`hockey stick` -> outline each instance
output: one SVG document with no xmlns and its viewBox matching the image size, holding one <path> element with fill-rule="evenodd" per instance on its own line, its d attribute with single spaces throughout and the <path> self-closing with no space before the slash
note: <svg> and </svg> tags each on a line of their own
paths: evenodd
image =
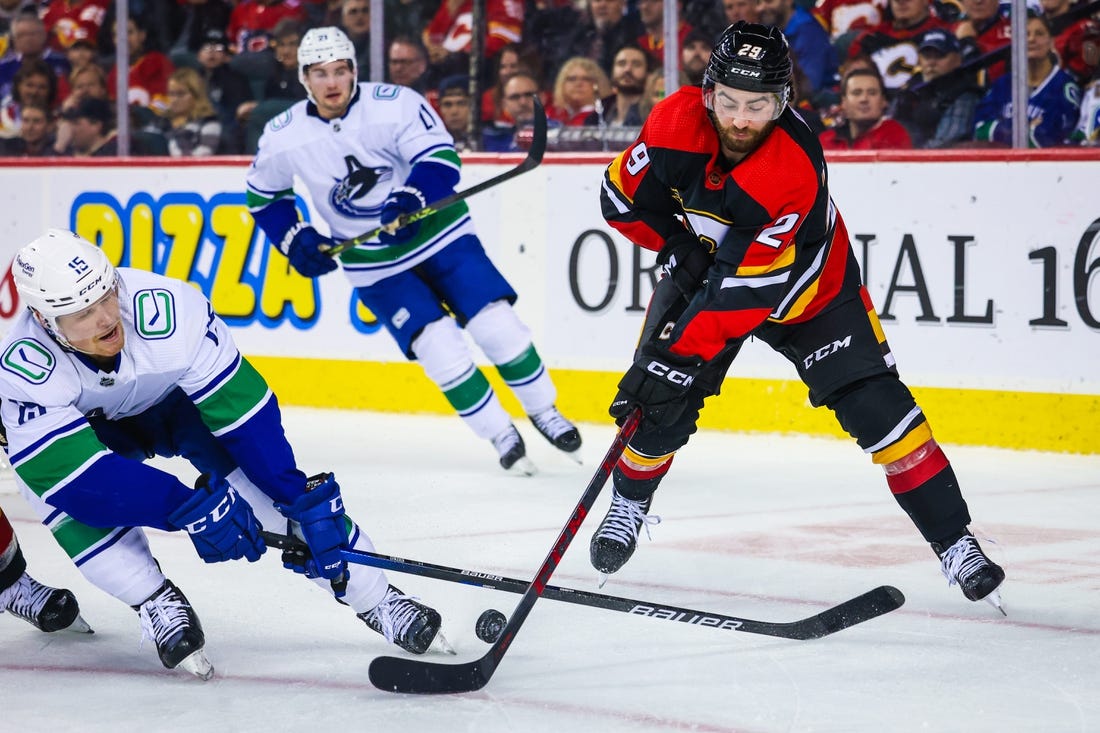
<svg viewBox="0 0 1100 733">
<path fill-rule="evenodd" d="M 348 250 L 375 238 L 384 232 L 393 232 L 400 228 L 433 215 L 457 203 L 535 168 L 541 163 L 547 145 L 547 122 L 545 111 L 539 98 L 536 94 L 533 98 L 535 111 L 533 135 L 530 147 L 524 160 L 514 168 L 464 190 L 450 195 L 432 203 L 416 211 L 404 214 L 389 225 L 380 226 L 359 236 L 336 244 L 326 251 L 328 255 L 334 257 Z"/>
<path fill-rule="evenodd" d="M 496 640 L 485 655 L 474 661 L 458 664 L 444 664 L 414 659 L 385 656 L 374 659 L 369 667 L 369 679 L 374 686 L 385 691 L 428 694 L 468 692 L 480 689 L 488 683 L 535 603 L 543 594 L 552 575 L 641 421 L 641 410 L 635 409 L 626 419 L 558 537 Z"/>
<path fill-rule="evenodd" d="M 546 585 L 542 595 L 546 599 L 642 616 L 658 620 L 683 623 L 703 627 L 751 633 L 796 640 L 809 640 L 821 638 L 899 608 L 905 600 L 901 592 L 892 586 L 881 586 L 806 618 L 791 622 L 761 621 L 648 601 L 625 598 L 565 587 Z M 358 550 L 346 549 L 341 552 L 347 562 L 446 581 L 519 594 L 525 593 L 529 585 L 527 581 L 471 570 L 450 567 Z M 261 535 L 268 546 L 303 555 L 308 551 L 303 541 L 294 537 L 262 531 Z"/>
</svg>

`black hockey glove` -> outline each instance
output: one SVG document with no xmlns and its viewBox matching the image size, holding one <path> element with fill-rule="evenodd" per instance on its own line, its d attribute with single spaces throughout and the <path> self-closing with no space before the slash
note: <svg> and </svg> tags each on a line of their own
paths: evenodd
<svg viewBox="0 0 1100 733">
<path fill-rule="evenodd" d="M 335 270 L 338 266 L 336 259 L 323 251 L 334 244 L 332 239 L 321 234 L 308 223 L 300 222 L 288 231 L 280 248 L 287 256 L 293 268 L 305 277 L 314 278 Z"/>
<path fill-rule="evenodd" d="M 685 231 L 676 233 L 667 239 L 657 256 L 657 264 L 664 268 L 675 285 L 689 300 L 706 280 L 708 271 L 713 263 L 713 257 L 708 247 L 704 244 L 692 233 Z"/>
<path fill-rule="evenodd" d="M 618 384 L 618 391 L 609 409 L 609 413 L 620 427 L 636 406 L 643 412 L 643 420 L 658 427 L 666 427 L 675 423 L 682 415 L 686 407 L 685 395 L 704 363 L 700 358 L 676 356 L 651 344 L 646 344 L 640 350 L 635 360 Z"/>
</svg>

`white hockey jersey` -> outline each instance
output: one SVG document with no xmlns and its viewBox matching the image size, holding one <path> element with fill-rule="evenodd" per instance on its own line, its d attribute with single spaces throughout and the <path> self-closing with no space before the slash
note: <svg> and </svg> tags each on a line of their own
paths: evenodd
<svg viewBox="0 0 1100 733">
<path fill-rule="evenodd" d="M 249 207 L 255 213 L 272 203 L 294 195 L 295 175 L 306 186 L 316 214 L 327 223 L 333 238 L 340 241 L 356 237 L 379 226 L 382 206 L 392 190 L 403 185 L 414 164 L 427 159 L 457 168 L 461 166 L 450 135 L 431 105 L 417 91 L 397 85 L 360 82 L 346 113 L 339 119 L 325 120 L 312 111 L 309 101 L 300 101 L 268 123 L 259 142 L 259 149 L 246 178 Z M 375 240 L 343 253 L 340 258 L 352 286 L 365 286 L 412 267 L 460 237 L 475 232 L 465 204 L 460 203 L 422 221 L 417 236 L 407 242 L 386 247 Z"/>
<path fill-rule="evenodd" d="M 112 370 L 101 369 L 86 357 L 60 347 L 26 310 L 17 317 L 0 346 L 0 418 L 6 433 L 9 460 L 21 479 L 42 499 L 90 526 L 152 526 L 166 528 L 165 519 L 182 487 L 178 479 L 159 470 L 113 453 L 100 441 L 86 416 L 96 414 L 111 421 L 139 414 L 153 407 L 178 387 L 195 403 L 205 424 L 253 481 L 271 496 L 285 502 L 304 492 L 304 475 L 297 470 L 283 434 L 277 404 L 265 381 L 237 351 L 227 325 L 215 315 L 207 299 L 189 284 L 144 271 L 118 267 L 120 312 L 126 342 Z"/>
</svg>

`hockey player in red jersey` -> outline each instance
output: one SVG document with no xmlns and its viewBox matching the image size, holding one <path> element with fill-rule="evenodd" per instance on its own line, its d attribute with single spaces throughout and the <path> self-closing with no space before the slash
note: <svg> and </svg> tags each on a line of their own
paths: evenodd
<svg viewBox="0 0 1100 733">
<path fill-rule="evenodd" d="M 743 342 L 751 336 L 764 342 L 789 359 L 808 388 L 811 404 L 832 409 L 839 423 L 884 470 L 890 491 L 940 559 L 943 574 L 971 600 L 987 599 L 999 609 L 1004 570 L 989 560 L 968 528 L 971 519 L 951 465 L 934 439 L 926 418 L 899 376 L 854 256 L 844 222 L 829 196 L 827 168 L 818 139 L 789 106 L 791 67 L 788 44 L 779 29 L 741 21 L 724 30 L 714 49 L 701 87 L 684 87 L 654 107 L 637 141 L 609 164 L 602 189 L 602 211 L 610 225 L 641 247 L 655 251 L 666 276 L 654 288 L 633 366 L 624 374 L 609 412 L 620 421 L 636 407 L 642 409 L 643 422 L 614 469 L 612 505 L 589 544 L 593 566 L 603 574 L 618 572 L 634 552 L 640 527 L 658 521 L 649 515 L 655 491 L 696 426 L 704 398 L 716 394 Z"/>
<path fill-rule="evenodd" d="M 0 614 L 7 611 L 47 633 L 68 629 L 73 631 L 92 633 L 91 629 L 81 616 L 77 600 L 71 590 L 48 587 L 39 582 L 28 573 L 26 560 L 10 522 L 0 508 Z"/>
</svg>

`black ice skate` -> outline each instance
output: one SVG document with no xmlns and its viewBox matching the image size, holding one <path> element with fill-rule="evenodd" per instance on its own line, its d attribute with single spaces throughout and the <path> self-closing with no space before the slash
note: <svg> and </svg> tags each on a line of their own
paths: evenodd
<svg viewBox="0 0 1100 733">
<path fill-rule="evenodd" d="M 564 452 L 578 463 L 582 461 L 577 453 L 582 443 L 578 429 L 560 413 L 554 406 L 536 414 L 529 415 L 529 418 L 538 431 L 555 447 Z"/>
<path fill-rule="evenodd" d="M 982 550 L 976 538 L 968 530 L 963 536 L 946 549 L 938 543 L 931 543 L 932 548 L 941 560 L 941 568 L 950 585 L 958 584 L 967 599 L 972 601 L 985 600 L 1006 615 L 1002 605 L 999 588 L 1005 578 L 1004 570 L 988 558 Z"/>
<path fill-rule="evenodd" d="M 380 603 L 374 608 L 358 615 L 370 628 L 383 635 L 388 642 L 414 654 L 424 654 L 436 640 L 443 651 L 454 654 L 454 650 L 440 632 L 441 616 L 437 611 L 416 601 L 413 597 L 405 595 L 396 587 L 389 585 L 386 594 Z"/>
<path fill-rule="evenodd" d="M 204 651 L 205 638 L 199 619 L 184 594 L 168 579 L 164 583 L 148 600 L 133 608 L 138 612 L 143 632 L 143 639 L 152 639 L 156 645 L 160 660 L 166 668 L 173 669 L 178 666 L 206 681 L 213 676 L 214 670 Z"/>
<path fill-rule="evenodd" d="M 636 501 L 625 498 L 615 490 L 612 495 L 611 506 L 590 541 L 590 557 L 593 567 L 601 573 L 600 587 L 606 582 L 607 575 L 618 571 L 630 558 L 635 550 L 639 531 L 644 524 L 649 536 L 648 525 L 657 524 L 661 521 L 659 516 L 647 516 L 652 503 L 652 496 L 643 501 Z"/>
<path fill-rule="evenodd" d="M 524 442 L 514 425 L 510 424 L 507 429 L 492 439 L 492 443 L 498 452 L 500 465 L 506 470 L 510 470 L 529 476 L 537 474 L 537 470 L 533 463 L 526 456 L 526 450 Z"/>
<path fill-rule="evenodd" d="M 50 633 L 62 630 L 69 630 L 82 633 L 94 633 L 81 616 L 78 603 L 74 594 L 70 590 L 53 588 L 40 583 L 24 571 L 15 584 L 0 594 L 0 612 L 7 611 L 31 624 L 43 632 Z"/>
</svg>

